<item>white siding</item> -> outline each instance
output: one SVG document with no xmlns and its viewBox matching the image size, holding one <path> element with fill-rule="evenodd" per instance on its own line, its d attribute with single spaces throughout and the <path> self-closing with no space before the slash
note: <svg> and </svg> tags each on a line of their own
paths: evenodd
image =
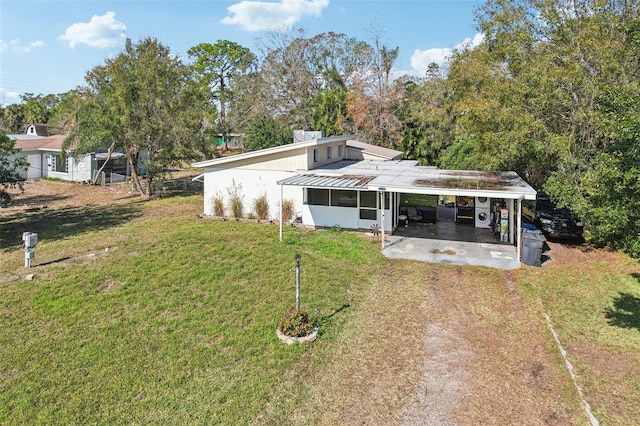
<svg viewBox="0 0 640 426">
<path fill-rule="evenodd" d="M 225 207 L 225 216 L 232 217 L 229 207 L 230 194 L 236 187 L 243 202 L 244 216 L 253 211 L 254 199 L 266 194 L 269 205 L 269 217 L 274 220 L 279 220 L 280 208 L 281 186 L 275 182 L 294 175 L 294 172 L 279 171 L 232 169 L 223 169 L 205 168 L 204 173 L 204 215 L 214 215 L 214 197 L 222 196 Z M 315 227 L 328 227 L 339 226 L 346 229 L 368 229 L 379 221 L 379 211 L 377 221 L 359 219 L 359 208 L 309 205 L 304 204 L 304 188 L 296 186 L 283 186 L 282 191 L 282 198 L 294 202 L 294 212 L 302 216 L 303 225 Z M 385 231 L 390 231 L 392 227 L 390 210 L 386 210 L 385 215 Z"/>
<path fill-rule="evenodd" d="M 307 167 L 306 154 L 306 148 L 301 148 L 296 150 L 283 153 L 275 153 L 263 156 L 258 162 L 255 158 L 249 158 L 235 162 L 230 166 L 234 169 L 253 170 L 286 171 L 292 171 L 304 169 Z M 224 167 L 222 164 L 220 167 Z"/>
<path fill-rule="evenodd" d="M 343 140 L 338 142 L 334 142 L 316 145 L 308 148 L 306 169 L 309 170 L 346 159 L 345 154 L 346 148 L 346 144 Z M 342 145 L 341 149 L 337 148 Z M 329 158 L 329 150 L 331 155 Z M 342 152 L 342 156 L 338 155 Z M 315 155 L 313 154 L 315 149 Z"/>
<path fill-rule="evenodd" d="M 69 155 L 66 158 L 67 172 L 62 172 L 54 171 L 51 156 L 49 155 L 46 175 L 52 178 L 56 178 L 64 180 L 81 182 L 91 180 L 92 178 L 92 155 L 86 155 L 77 160 Z"/>
<path fill-rule="evenodd" d="M 44 175 L 42 154 L 38 153 L 33 154 L 27 154 L 27 160 L 29 164 L 29 167 L 26 174 L 26 179 L 35 179 L 43 177 Z"/>
<path fill-rule="evenodd" d="M 231 216 L 231 212 L 228 206 L 231 192 L 236 188 L 243 201 L 243 208 L 245 216 L 253 210 L 254 199 L 266 194 L 269 205 L 269 214 L 272 219 L 279 219 L 280 203 L 280 186 L 276 182 L 294 174 L 294 172 L 259 170 L 218 169 L 206 168 L 204 176 L 204 214 L 213 216 L 213 199 L 220 195 L 224 199 L 225 215 Z M 294 201 L 295 211 L 300 211 L 302 207 L 302 188 L 284 187 L 283 199 Z"/>
</svg>

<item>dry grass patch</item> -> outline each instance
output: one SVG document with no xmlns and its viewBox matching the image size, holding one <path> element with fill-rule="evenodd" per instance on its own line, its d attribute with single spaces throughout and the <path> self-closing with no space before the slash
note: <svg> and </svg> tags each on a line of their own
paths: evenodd
<svg viewBox="0 0 640 426">
<path fill-rule="evenodd" d="M 621 254 L 585 247 L 577 247 L 551 243 L 551 260 L 541 270 L 527 270 L 522 279 L 535 288 L 558 333 L 576 373 L 578 381 L 596 417 L 603 423 L 622 425 L 635 425 L 640 417 L 640 403 L 637 397 L 640 393 L 640 310 L 640 268 L 637 262 Z"/>
</svg>

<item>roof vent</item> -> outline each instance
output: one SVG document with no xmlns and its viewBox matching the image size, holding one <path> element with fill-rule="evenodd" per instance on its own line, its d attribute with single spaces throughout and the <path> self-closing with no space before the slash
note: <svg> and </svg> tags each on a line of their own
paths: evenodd
<svg viewBox="0 0 640 426">
<path fill-rule="evenodd" d="M 318 139 L 323 137 L 323 133 L 324 132 L 320 131 L 293 130 L 293 142 L 303 142 Z"/>
</svg>

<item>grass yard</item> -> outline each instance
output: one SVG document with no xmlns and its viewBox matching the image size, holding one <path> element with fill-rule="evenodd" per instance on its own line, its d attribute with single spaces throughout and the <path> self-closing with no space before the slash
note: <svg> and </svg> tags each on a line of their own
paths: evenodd
<svg viewBox="0 0 640 426">
<path fill-rule="evenodd" d="M 383 259 L 378 244 L 358 233 L 327 230 L 309 231 L 286 227 L 284 242 L 278 242 L 278 225 L 201 220 L 202 194 L 185 194 L 143 203 L 125 192 L 65 183 L 42 181 L 28 184 L 25 193 L 16 196 L 15 208 L 0 210 L 0 424 L 9 424 L 409 424 L 588 424 L 581 403 L 543 318 L 548 313 L 568 353 L 586 397 L 602 424 L 633 425 L 640 416 L 640 269 L 637 262 L 616 253 L 552 244 L 552 260 L 542 267 L 507 271 Z M 320 325 L 321 335 L 312 345 L 285 346 L 275 336 L 275 326 L 287 307 L 295 304 L 295 253 L 302 255 L 302 305 Z M 25 230 L 39 233 L 33 269 L 24 268 L 20 237 Z"/>
</svg>

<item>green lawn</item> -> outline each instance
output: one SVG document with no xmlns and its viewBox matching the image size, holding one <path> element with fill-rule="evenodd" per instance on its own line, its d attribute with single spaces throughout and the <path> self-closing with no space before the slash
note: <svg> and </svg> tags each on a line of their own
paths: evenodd
<svg viewBox="0 0 640 426">
<path fill-rule="evenodd" d="M 307 232 L 287 227 L 284 244 L 278 241 L 278 225 L 218 222 L 181 214 L 186 210 L 198 211 L 202 196 L 172 198 L 138 206 L 139 218 L 93 232 L 83 232 L 49 241 L 45 230 L 40 235 L 33 281 L 19 280 L 3 284 L 0 291 L 2 326 L 0 330 L 0 423 L 24 424 L 33 423 L 178 423 L 241 424 L 257 417 L 283 380 L 284 373 L 298 369 L 302 357 L 311 352 L 325 350 L 343 327 L 360 282 L 371 271 L 379 255 L 370 242 L 354 234 L 330 232 Z M 295 303 L 295 253 L 302 254 L 302 305 L 321 326 L 320 344 L 303 346 L 285 346 L 275 337 L 275 326 L 287 307 Z M 3 252 L 2 257 L 22 259 L 19 249 Z M 159 209 L 170 214 L 145 215 L 144 209 Z"/>
<path fill-rule="evenodd" d="M 446 336 L 442 344 L 458 344 L 469 359 L 449 367 L 466 371 L 467 400 L 454 410 L 458 424 L 519 424 L 587 424 L 579 400 L 546 325 L 543 313 L 548 312 L 568 353 L 586 397 L 602 424 L 633 425 L 640 416 L 640 288 L 640 270 L 637 261 L 607 251 L 566 248 L 544 267 L 505 271 L 450 265 L 436 265 L 382 258 L 378 242 L 364 237 L 363 233 L 285 228 L 283 243 L 278 240 L 278 225 L 199 219 L 203 195 L 190 195 L 145 202 L 113 195 L 106 208 L 88 202 L 26 213 L 0 213 L 0 424 L 400 424 L 404 407 L 416 398 L 425 368 L 443 361 L 459 347 L 433 347 L 439 332 Z M 285 346 L 275 337 L 276 322 L 295 301 L 295 253 L 302 255 L 302 305 L 320 325 L 320 338 L 311 345 Z M 24 268 L 19 236 L 27 229 L 40 235 L 33 269 Z"/>
</svg>

